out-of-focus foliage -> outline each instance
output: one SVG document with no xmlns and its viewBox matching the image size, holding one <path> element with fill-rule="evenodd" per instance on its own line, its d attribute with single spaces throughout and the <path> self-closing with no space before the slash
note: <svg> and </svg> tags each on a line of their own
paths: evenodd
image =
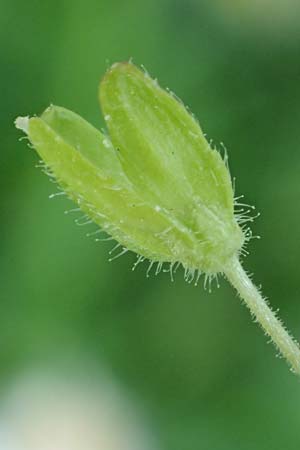
<svg viewBox="0 0 300 450">
<path fill-rule="evenodd" d="M 284 27 L 280 27 L 281 2 L 251 2 L 256 10 L 245 13 L 231 2 L 210 2 L 192 0 L 118 1 L 16 1 L 0 0 L 1 160 L 1 229 L 0 280 L 1 284 L 0 367 L 3 390 L 12 375 L 33 364 L 65 364 L 83 356 L 109 365 L 116 375 L 143 403 L 161 440 L 162 450 L 194 449 L 293 450 L 300 440 L 299 382 L 274 355 L 273 350 L 225 282 L 211 294 L 183 282 L 180 272 L 172 284 L 166 274 L 146 279 L 143 265 L 131 272 L 134 255 L 126 255 L 110 264 L 108 260 L 109 243 L 96 243 L 84 235 L 94 230 L 92 226 L 75 226 L 76 213 L 62 214 L 73 205 L 61 196 L 48 201 L 48 195 L 56 192 L 56 187 L 35 167 L 37 155 L 17 139 L 20 135 L 12 124 L 16 116 L 41 112 L 52 102 L 74 110 L 99 128 L 105 125 L 98 108 L 97 93 L 99 78 L 111 62 L 132 58 L 136 64 L 144 64 L 151 74 L 181 97 L 199 119 L 203 129 L 218 147 L 223 140 L 228 150 L 231 172 L 236 178 L 236 194 L 245 194 L 247 201 L 256 205 L 262 214 L 253 227 L 263 240 L 251 244 L 246 267 L 255 273 L 254 281 L 261 283 L 274 308 L 280 307 L 282 320 L 288 324 L 296 338 L 300 338 L 299 240 L 300 100 L 300 30 L 294 24 L 297 8 L 284 9 Z"/>
</svg>

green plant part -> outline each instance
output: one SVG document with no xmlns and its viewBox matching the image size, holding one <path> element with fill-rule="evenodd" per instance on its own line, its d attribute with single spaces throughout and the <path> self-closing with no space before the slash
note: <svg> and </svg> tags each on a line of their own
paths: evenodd
<svg viewBox="0 0 300 450">
<path fill-rule="evenodd" d="M 239 261 L 244 245 L 252 238 L 251 231 L 244 224 L 252 218 L 235 197 L 227 163 L 208 143 L 198 123 L 175 96 L 161 88 L 148 74 L 129 63 L 116 63 L 109 69 L 100 84 L 100 101 L 109 135 L 103 134 L 72 111 L 52 105 L 39 117 L 19 117 L 16 121 L 17 128 L 23 130 L 46 165 L 47 173 L 55 178 L 66 193 L 100 228 L 117 241 L 120 251 L 113 259 L 130 250 L 138 254 L 136 265 L 146 258 L 150 263 L 148 271 L 157 263 L 156 274 L 168 262 L 171 275 L 181 263 L 188 281 L 197 283 L 201 274 L 209 281 L 219 274 L 224 274 L 238 292 L 252 313 L 296 373 L 300 374 L 300 350 L 298 344 L 293 340 L 244 271 Z"/>
</svg>

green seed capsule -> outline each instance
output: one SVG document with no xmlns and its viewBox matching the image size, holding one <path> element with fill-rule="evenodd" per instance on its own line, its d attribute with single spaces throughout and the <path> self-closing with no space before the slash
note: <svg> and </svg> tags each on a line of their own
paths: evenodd
<svg viewBox="0 0 300 450">
<path fill-rule="evenodd" d="M 100 100 L 110 136 L 105 136 L 77 115 L 63 108 L 51 106 L 38 118 L 30 118 L 25 127 L 30 141 L 70 197 L 98 224 L 124 247 L 137 253 L 143 257 L 159 262 L 180 263 L 187 269 L 212 274 L 220 272 L 230 259 L 240 251 L 245 236 L 235 220 L 233 191 L 228 169 L 218 152 L 210 147 L 204 136 L 198 123 L 178 100 L 158 86 L 157 82 L 130 63 L 120 63 L 112 66 L 100 84 Z"/>
<path fill-rule="evenodd" d="M 170 263 L 170 273 L 174 266 L 181 263 L 185 269 L 186 279 L 190 280 L 204 272 L 211 277 L 222 271 L 240 294 L 256 319 L 270 337 L 296 373 L 300 374 L 300 350 L 298 345 L 288 333 L 244 271 L 239 261 L 239 257 L 244 241 L 251 237 L 243 233 L 234 214 L 234 195 L 228 168 L 218 152 L 210 147 L 197 122 L 174 96 L 160 88 L 156 81 L 130 63 L 119 63 L 112 66 L 100 83 L 100 101 L 109 132 L 109 136 L 103 134 L 76 114 L 61 107 L 51 106 L 40 117 L 26 118 L 18 117 L 15 125 L 26 133 L 30 141 L 45 163 L 47 168 L 65 191 L 89 217 L 116 240 L 121 248 L 120 255 L 131 249 L 139 255 L 137 262 L 145 258 L 158 263 L 158 272 L 165 262 Z M 242 211 L 240 223 L 246 220 Z"/>
<path fill-rule="evenodd" d="M 100 84 L 100 101 L 113 145 L 118 149 L 124 171 L 140 195 L 168 218 L 172 226 L 167 233 L 162 229 L 162 239 L 172 240 L 174 248 L 171 260 L 165 255 L 157 255 L 160 261 L 179 261 L 186 267 L 212 273 L 221 271 L 227 261 L 240 250 L 244 240 L 244 236 L 234 217 L 234 202 L 232 186 L 229 172 L 219 153 L 211 148 L 204 136 L 199 125 L 182 104 L 170 94 L 159 87 L 157 82 L 131 64 L 120 63 L 112 66 Z"/>
</svg>

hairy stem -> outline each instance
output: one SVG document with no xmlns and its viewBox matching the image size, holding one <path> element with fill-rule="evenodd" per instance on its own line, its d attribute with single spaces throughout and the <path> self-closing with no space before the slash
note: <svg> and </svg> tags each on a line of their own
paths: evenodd
<svg viewBox="0 0 300 450">
<path fill-rule="evenodd" d="M 289 334 L 275 314 L 269 307 L 266 301 L 247 275 L 239 261 L 238 258 L 234 258 L 224 272 L 227 278 L 237 291 L 246 304 L 257 321 L 262 327 L 267 335 L 271 337 L 272 340 L 280 352 L 286 359 L 291 366 L 293 371 L 300 375 L 300 349 L 298 344 Z"/>
</svg>

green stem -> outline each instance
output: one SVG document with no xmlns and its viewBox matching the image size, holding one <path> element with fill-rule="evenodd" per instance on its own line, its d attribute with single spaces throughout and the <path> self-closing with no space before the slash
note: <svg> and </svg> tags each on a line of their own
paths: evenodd
<svg viewBox="0 0 300 450">
<path fill-rule="evenodd" d="M 254 285 L 244 270 L 238 259 L 239 258 L 234 258 L 224 272 L 229 281 L 237 291 L 246 304 L 257 321 L 262 327 L 265 332 L 272 340 L 280 352 L 286 359 L 291 366 L 293 371 L 300 375 L 300 349 L 298 344 L 289 334 L 275 314 L 269 307 L 266 301 L 262 296 L 258 289 Z"/>
</svg>

